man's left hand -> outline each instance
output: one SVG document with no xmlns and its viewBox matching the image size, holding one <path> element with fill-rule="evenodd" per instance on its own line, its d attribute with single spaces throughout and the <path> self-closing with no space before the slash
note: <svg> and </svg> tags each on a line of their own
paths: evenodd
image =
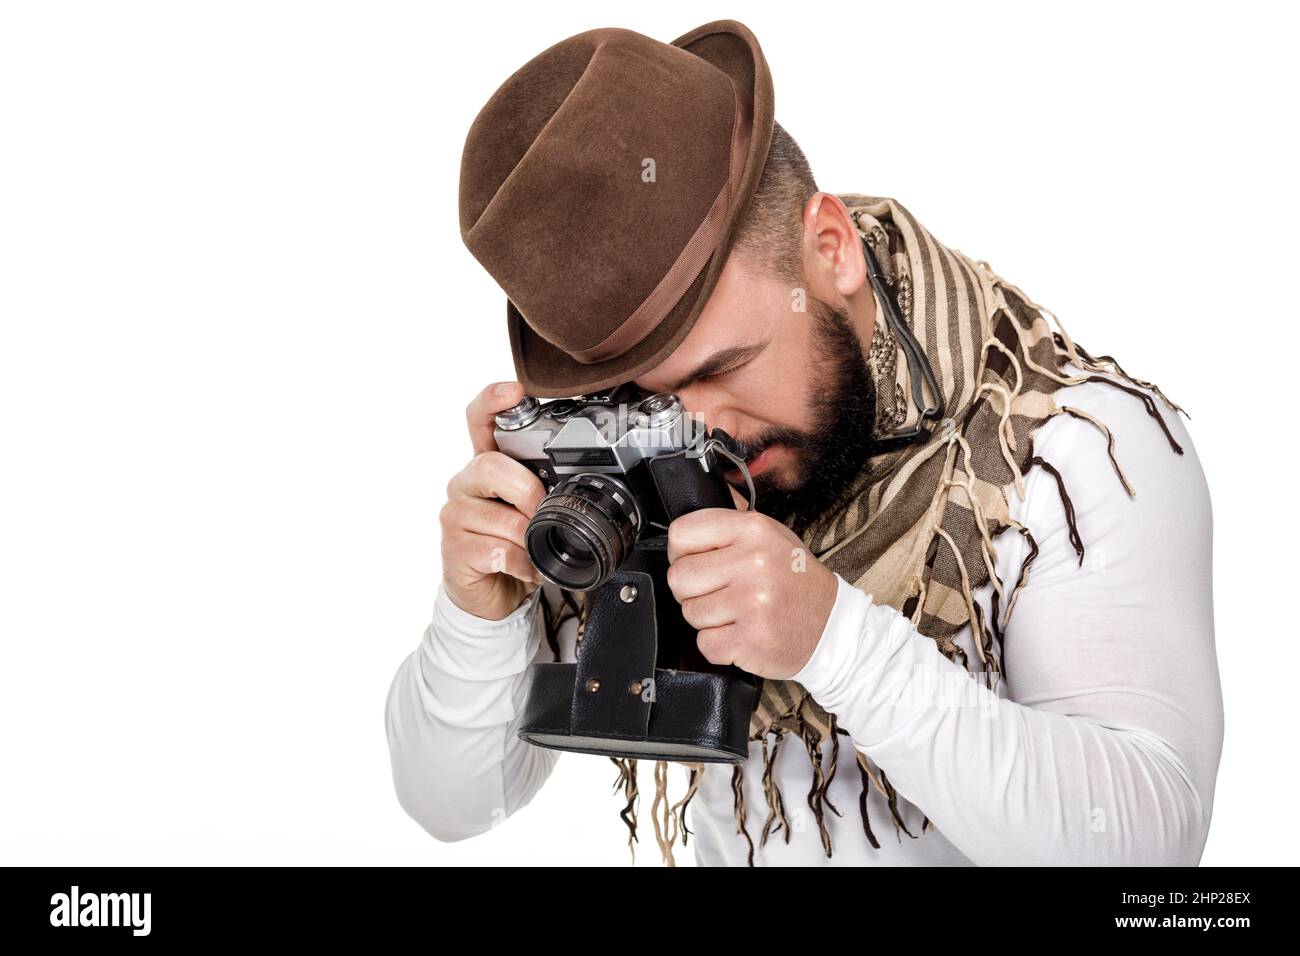
<svg viewBox="0 0 1300 956">
<path fill-rule="evenodd" d="M 834 605 L 838 583 L 835 574 L 808 553 L 799 537 L 783 524 L 761 513 L 708 507 L 678 517 L 668 525 L 668 584 L 681 606 L 686 621 L 698 631 L 697 644 L 705 659 L 718 665 L 733 664 L 762 678 L 786 679 L 799 672 L 811 657 Z"/>
</svg>

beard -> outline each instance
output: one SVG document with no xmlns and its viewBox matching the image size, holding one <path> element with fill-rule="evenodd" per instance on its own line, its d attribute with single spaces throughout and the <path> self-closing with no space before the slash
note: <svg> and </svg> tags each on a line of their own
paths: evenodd
<svg viewBox="0 0 1300 956">
<path fill-rule="evenodd" d="M 757 510 L 789 525 L 800 536 L 817 518 L 841 501 L 874 449 L 875 393 L 864 350 L 847 313 L 810 296 L 809 305 L 813 322 L 811 360 L 812 367 L 810 404 L 813 425 L 805 431 L 777 425 L 748 442 L 741 442 L 748 460 L 776 442 L 785 445 L 797 456 L 799 474 L 794 487 L 781 487 L 769 471 L 754 478 Z"/>
</svg>

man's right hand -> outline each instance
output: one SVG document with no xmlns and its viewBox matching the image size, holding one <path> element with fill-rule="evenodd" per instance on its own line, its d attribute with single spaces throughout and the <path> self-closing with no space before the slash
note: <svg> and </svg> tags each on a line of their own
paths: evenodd
<svg viewBox="0 0 1300 956">
<path fill-rule="evenodd" d="M 458 607 L 482 619 L 499 620 L 511 614 L 543 581 L 524 548 L 524 530 L 547 491 L 539 479 L 522 464 L 499 451 L 494 440 L 494 415 L 518 403 L 525 394 L 519 382 L 505 382 L 486 387 L 468 406 L 465 413 L 475 457 L 447 484 L 447 502 L 441 510 L 443 581 L 447 594 Z"/>
</svg>

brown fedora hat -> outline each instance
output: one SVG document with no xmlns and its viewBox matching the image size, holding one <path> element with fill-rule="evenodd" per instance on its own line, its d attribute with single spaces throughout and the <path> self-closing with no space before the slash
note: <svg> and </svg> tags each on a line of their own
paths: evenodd
<svg viewBox="0 0 1300 956">
<path fill-rule="evenodd" d="M 476 117 L 466 138 L 461 167 L 459 200 L 460 228 L 466 246 L 507 294 L 508 327 L 517 376 L 531 395 L 557 397 L 604 390 L 631 379 L 662 362 L 689 332 L 715 285 L 757 185 L 771 140 L 774 112 L 771 76 L 758 42 L 744 24 L 725 19 L 703 25 L 668 44 L 629 30 L 610 28 L 587 31 L 557 43 L 529 61 L 500 86 Z"/>
</svg>

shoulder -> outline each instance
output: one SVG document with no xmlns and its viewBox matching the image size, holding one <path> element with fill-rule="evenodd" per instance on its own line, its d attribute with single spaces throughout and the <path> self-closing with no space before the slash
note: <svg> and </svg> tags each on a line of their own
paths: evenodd
<svg viewBox="0 0 1300 956">
<path fill-rule="evenodd" d="M 1186 418 L 1154 392 L 1117 379 L 1138 395 L 1099 381 L 1064 387 L 1056 392 L 1056 403 L 1085 413 L 1110 432 L 1115 461 L 1133 491 L 1126 491 L 1109 456 L 1107 434 L 1091 420 L 1058 413 L 1034 434 L 1033 450 L 1061 479 L 1037 464 L 1025 473 L 1026 502 L 1011 511 L 1031 533 L 1039 549 L 1016 607 L 1006 623 L 1008 691 L 1019 702 L 1155 736 L 1189 768 L 1203 795 L 1211 795 L 1223 730 L 1214 635 L 1212 524 L 1209 491 Z M 998 547 L 1005 581 L 1014 581 L 1021 568 Z"/>
<path fill-rule="evenodd" d="M 1072 561 L 1078 562 L 1075 546 L 1068 543 L 1069 520 L 1072 515 L 1086 553 L 1089 539 L 1156 555 L 1162 550 L 1160 542 L 1209 546 L 1211 515 L 1208 486 L 1184 415 L 1170 408 L 1159 395 L 1113 376 L 1104 376 L 1116 384 L 1094 381 L 1062 387 L 1055 396 L 1060 411 L 1032 434 L 1033 455 L 1042 461 L 1027 470 L 1024 481 L 1026 496 L 1024 502 L 1012 491 L 1012 512 L 1031 529 L 1042 525 L 1062 531 Z M 1100 544 L 1093 560 L 1105 561 L 1105 546 Z"/>
</svg>

